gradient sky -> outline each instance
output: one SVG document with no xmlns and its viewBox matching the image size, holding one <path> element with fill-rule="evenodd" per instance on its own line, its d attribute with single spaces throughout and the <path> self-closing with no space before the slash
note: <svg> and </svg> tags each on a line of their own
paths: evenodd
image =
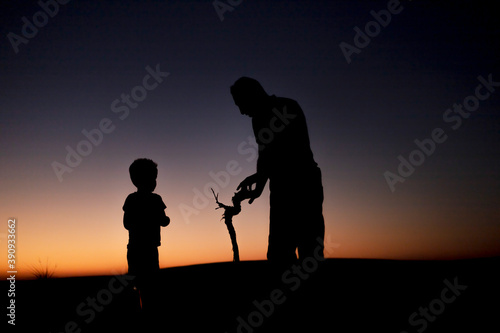
<svg viewBox="0 0 500 333">
<path fill-rule="evenodd" d="M 212 197 L 204 194 L 214 181 L 210 174 L 220 175 L 220 200 L 227 204 L 240 181 L 255 171 L 255 151 L 250 119 L 240 115 L 229 93 L 229 86 L 242 75 L 258 79 L 268 93 L 297 100 L 306 114 L 314 156 L 322 170 L 325 193 L 324 211 L 329 257 L 420 259 L 464 258 L 500 255 L 499 165 L 500 131 L 499 120 L 500 86 L 456 129 L 442 118 L 447 110 L 474 93 L 481 76 L 500 82 L 498 18 L 487 1 L 401 1 L 402 10 L 348 63 L 339 45 L 342 41 L 354 45 L 355 26 L 362 28 L 374 18 L 369 13 L 387 8 L 388 1 L 243 1 L 220 19 L 211 1 L 73 1 L 61 7 L 27 44 L 20 44 L 17 54 L 7 36 L 11 32 L 22 37 L 23 17 L 43 19 L 36 1 L 12 1 L 0 6 L 1 37 L 0 50 L 0 155 L 1 275 L 7 271 L 5 245 L 8 217 L 18 218 L 18 275 L 28 277 L 32 266 L 48 261 L 58 276 L 125 273 L 127 233 L 122 224 L 122 205 L 127 195 L 135 190 L 127 171 L 134 158 L 149 157 L 160 165 L 156 192 L 162 196 L 173 223 L 161 232 L 160 267 L 232 260 L 230 238 Z M 261 198 L 251 205 L 244 203 L 242 212 L 234 220 L 242 260 L 266 259 L 269 205 L 267 188 Z M 428 139 L 435 128 L 442 128 L 447 137 L 403 183 L 397 183 L 393 193 L 383 175 L 387 171 L 398 173 L 399 155 L 407 158 L 417 147 L 413 141 Z M 65 164 L 67 145 L 74 149 L 84 137 L 82 130 L 92 131 L 107 117 L 113 127 L 71 173 L 64 173 L 60 182 L 52 167 L 54 161 Z M 142 84 L 148 67 L 155 68 L 171 73 L 123 118 L 112 110 L 112 103 Z M 221 176 L 229 162 L 233 170 L 228 180 Z"/>
</svg>

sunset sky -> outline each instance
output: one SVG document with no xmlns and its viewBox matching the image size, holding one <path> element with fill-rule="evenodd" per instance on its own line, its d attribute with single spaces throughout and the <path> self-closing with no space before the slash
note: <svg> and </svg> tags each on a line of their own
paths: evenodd
<svg viewBox="0 0 500 333">
<path fill-rule="evenodd" d="M 221 201 L 228 204 L 239 182 L 255 171 L 256 158 L 250 118 L 240 115 L 229 93 L 229 86 L 242 75 L 258 79 L 268 93 L 297 100 L 306 114 L 314 157 L 322 170 L 325 193 L 324 210 L 328 257 L 408 259 L 450 259 L 500 255 L 500 117 L 500 85 L 500 81 L 499 50 L 500 30 L 497 15 L 487 1 L 402 1 L 397 7 L 395 1 L 242 1 L 230 11 L 217 13 L 212 1 L 74 1 L 50 7 L 48 16 L 37 1 L 13 1 L 0 5 L 1 36 L 0 51 L 0 147 L 1 277 L 7 273 L 6 235 L 8 218 L 17 218 L 17 265 L 20 277 L 30 277 L 32 266 L 48 262 L 58 276 L 124 273 L 126 269 L 127 232 L 122 225 L 124 199 L 135 190 L 128 173 L 130 162 L 144 156 L 158 162 L 159 173 L 155 192 L 162 196 L 172 223 L 161 231 L 160 267 L 232 260 L 231 242 L 209 188 L 214 187 Z M 245 201 L 241 214 L 234 219 L 242 260 L 265 260 L 269 222 L 268 188 L 251 206 Z M 418 163 L 403 181 L 389 185 L 386 172 L 397 175 L 401 157 Z M 389 6 L 395 13 L 383 24 L 368 24 L 370 41 L 354 35 L 375 17 Z M 427 143 L 428 154 L 418 153 L 415 140 Z M 69 148 L 86 155 L 66 161 Z M 441 128 L 440 143 L 429 144 L 435 130 Z M 339 45 L 355 47 L 348 60 Z M 39 25 L 36 34 L 25 23 L 35 20 Z M 85 143 L 84 133 L 93 133 L 94 144 Z M 465 102 L 472 111 L 452 111 Z M 58 175 L 53 166 L 67 166 Z"/>
</svg>

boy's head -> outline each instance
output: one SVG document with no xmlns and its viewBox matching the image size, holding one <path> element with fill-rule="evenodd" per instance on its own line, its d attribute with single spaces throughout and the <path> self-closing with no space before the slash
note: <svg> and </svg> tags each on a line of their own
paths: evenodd
<svg viewBox="0 0 500 333">
<path fill-rule="evenodd" d="M 143 158 L 137 159 L 130 165 L 129 170 L 130 176 L 132 183 L 136 186 L 139 191 L 144 191 L 151 192 L 155 190 L 156 184 L 156 180 L 158 172 L 156 163 L 150 159 Z"/>
</svg>

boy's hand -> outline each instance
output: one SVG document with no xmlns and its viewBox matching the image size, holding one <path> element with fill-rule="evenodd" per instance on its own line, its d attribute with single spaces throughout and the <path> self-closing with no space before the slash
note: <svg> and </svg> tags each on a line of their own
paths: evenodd
<svg viewBox="0 0 500 333">
<path fill-rule="evenodd" d="M 159 224 L 163 227 L 164 227 L 168 226 L 170 222 L 170 218 L 167 216 L 165 216 L 161 224 Z"/>
</svg>

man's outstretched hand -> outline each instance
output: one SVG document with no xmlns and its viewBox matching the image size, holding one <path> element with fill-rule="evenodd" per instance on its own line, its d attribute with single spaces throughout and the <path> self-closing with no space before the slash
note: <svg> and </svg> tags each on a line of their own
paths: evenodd
<svg viewBox="0 0 500 333">
<path fill-rule="evenodd" d="M 244 191 L 248 192 L 249 204 L 250 204 L 257 198 L 261 195 L 264 189 L 267 179 L 263 177 L 256 173 L 246 178 L 238 185 L 237 190 L 243 189 Z"/>
</svg>

